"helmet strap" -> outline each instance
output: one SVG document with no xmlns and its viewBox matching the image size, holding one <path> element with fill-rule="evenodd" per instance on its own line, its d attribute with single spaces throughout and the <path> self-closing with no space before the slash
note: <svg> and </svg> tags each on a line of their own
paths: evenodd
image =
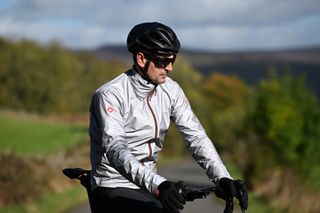
<svg viewBox="0 0 320 213">
<path fill-rule="evenodd" d="M 147 61 L 144 67 L 143 68 L 141 67 L 136 63 L 134 64 L 134 68 L 140 75 L 140 76 L 148 82 L 148 84 L 150 83 L 156 86 L 158 85 L 154 83 L 150 78 L 147 73 L 150 63 L 150 61 L 148 58 Z"/>
</svg>

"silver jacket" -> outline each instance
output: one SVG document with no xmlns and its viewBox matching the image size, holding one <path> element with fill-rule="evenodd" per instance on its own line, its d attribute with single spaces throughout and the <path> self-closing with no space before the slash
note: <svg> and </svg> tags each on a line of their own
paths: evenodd
<svg viewBox="0 0 320 213">
<path fill-rule="evenodd" d="M 90 124 L 89 133 L 91 142 L 90 149 L 90 155 L 92 167 L 92 179 L 93 189 L 98 186 L 107 187 L 116 187 L 139 188 L 147 190 L 151 193 L 155 193 L 159 184 L 166 180 L 166 179 L 157 173 L 156 163 L 159 151 L 161 151 L 164 138 L 170 123 L 170 119 L 174 122 L 181 133 L 184 139 L 187 149 L 191 152 L 193 157 L 206 172 L 211 181 L 216 182 L 223 177 L 231 178 L 226 168 L 220 158 L 212 142 L 208 137 L 199 121 L 193 112 L 187 98 L 178 84 L 168 77 L 165 83 L 155 86 L 149 83 L 133 70 L 129 70 L 116 78 L 100 87 L 93 96 L 90 108 Z"/>
</svg>

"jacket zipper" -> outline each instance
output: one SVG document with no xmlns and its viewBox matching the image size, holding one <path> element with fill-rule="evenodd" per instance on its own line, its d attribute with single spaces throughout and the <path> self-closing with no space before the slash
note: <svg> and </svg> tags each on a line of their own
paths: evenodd
<svg viewBox="0 0 320 213">
<path fill-rule="evenodd" d="M 153 90 L 154 91 L 150 92 L 147 98 L 147 103 L 153 117 L 155 126 L 155 134 L 154 139 L 155 143 L 158 137 L 158 126 L 156 117 L 154 112 L 151 106 L 150 102 L 151 100 L 151 96 L 153 95 L 155 91 Z M 150 159 L 152 155 L 151 141 L 153 140 L 149 140 L 148 142 L 149 154 L 148 159 Z"/>
</svg>

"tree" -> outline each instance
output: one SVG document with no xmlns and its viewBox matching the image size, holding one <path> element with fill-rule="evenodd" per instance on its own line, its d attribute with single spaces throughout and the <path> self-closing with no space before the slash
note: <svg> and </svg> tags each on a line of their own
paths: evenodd
<svg viewBox="0 0 320 213">
<path fill-rule="evenodd" d="M 219 149 L 232 150 L 234 146 L 234 144 L 238 142 L 237 133 L 241 127 L 246 110 L 246 104 L 249 94 L 249 87 L 241 80 L 237 76 L 225 75 L 221 73 L 214 73 L 204 81 L 202 85 L 201 90 L 206 100 L 206 127 L 211 138 L 215 139 Z"/>
<path fill-rule="evenodd" d="M 317 98 L 306 85 L 303 77 L 295 78 L 288 74 L 282 77 L 272 74 L 269 79 L 261 81 L 257 88 L 250 105 L 244 128 L 247 132 L 246 140 L 247 142 L 247 149 L 251 159 L 247 160 L 253 164 L 249 166 L 254 168 L 255 174 L 262 174 L 269 168 L 276 166 L 288 166 L 299 171 L 300 175 L 306 178 L 312 171 L 311 167 L 316 167 L 319 163 L 319 154 L 320 148 L 319 144 L 320 136 L 320 113 L 319 104 Z"/>
<path fill-rule="evenodd" d="M 108 62 L 100 61 L 89 55 L 71 52 L 61 47 L 58 43 L 54 42 L 45 46 L 41 46 L 32 41 L 24 40 L 13 42 L 0 40 L 0 87 L 1 91 L 0 96 L 0 106 L 3 108 L 9 108 L 17 110 L 24 110 L 29 112 L 48 113 L 73 114 L 87 112 L 91 97 L 91 95 L 96 88 L 113 77 L 126 69 L 123 65 L 115 62 Z"/>
</svg>

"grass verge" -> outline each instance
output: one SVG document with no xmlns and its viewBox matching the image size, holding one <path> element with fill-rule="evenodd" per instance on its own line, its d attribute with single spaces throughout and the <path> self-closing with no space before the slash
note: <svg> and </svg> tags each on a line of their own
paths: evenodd
<svg viewBox="0 0 320 213">
<path fill-rule="evenodd" d="M 76 188 L 71 188 L 63 192 L 59 193 L 51 193 L 42 195 L 41 197 L 32 201 L 21 204 L 13 205 L 0 210 L 0 213 L 35 213 L 39 212 L 52 213 L 58 213 L 65 212 L 66 210 L 71 208 L 78 204 L 85 202 L 87 200 L 87 196 L 85 191 L 83 187 L 78 187 Z"/>
<path fill-rule="evenodd" d="M 10 151 L 20 155 L 28 156 L 39 155 L 43 156 L 54 153 L 60 150 L 64 150 L 76 144 L 82 142 L 86 138 L 87 132 L 87 127 L 84 125 L 76 124 L 69 124 L 58 122 L 51 122 L 38 119 L 32 119 L 20 118 L 17 116 L 7 115 L 0 112 L 0 135 L 1 141 L 0 152 L 6 151 Z"/>
</svg>

